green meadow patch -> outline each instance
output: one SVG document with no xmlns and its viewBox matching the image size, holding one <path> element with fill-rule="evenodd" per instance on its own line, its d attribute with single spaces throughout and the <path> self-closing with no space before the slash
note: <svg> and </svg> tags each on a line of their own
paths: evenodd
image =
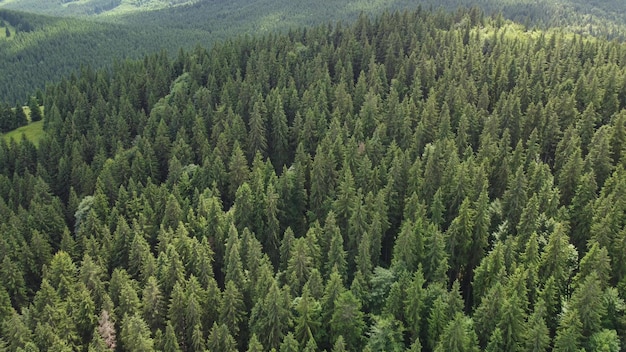
<svg viewBox="0 0 626 352">
<path fill-rule="evenodd" d="M 23 134 L 26 139 L 30 141 L 37 146 L 39 141 L 45 133 L 43 129 L 43 121 L 36 121 L 38 122 L 29 123 L 28 125 L 20 127 L 1 136 L 6 142 L 10 142 L 12 138 L 18 143 L 21 139 Z"/>
</svg>

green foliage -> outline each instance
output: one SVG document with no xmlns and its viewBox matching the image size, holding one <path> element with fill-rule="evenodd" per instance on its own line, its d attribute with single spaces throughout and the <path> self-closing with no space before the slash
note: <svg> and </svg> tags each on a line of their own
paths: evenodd
<svg viewBox="0 0 626 352">
<path fill-rule="evenodd" d="M 461 313 L 457 313 L 443 331 L 436 348 L 435 351 L 478 351 L 478 342 L 473 327 L 472 320 Z"/>
<path fill-rule="evenodd" d="M 321 328 L 321 323 L 320 319 L 321 307 L 318 301 L 311 297 L 307 286 L 304 288 L 302 296 L 295 299 L 294 301 L 297 314 L 294 320 L 295 337 L 302 346 L 306 346 L 309 341 L 315 341 L 318 339 Z"/>
<path fill-rule="evenodd" d="M 120 61 L 108 70 L 85 69 L 35 95 L 28 102 L 48 113 L 40 124 L 45 131 L 36 145 L 28 139 L 0 140 L 0 340 L 11 350 L 152 350 L 175 351 L 233 350 L 336 351 L 423 350 L 428 351 L 620 349 L 626 335 L 625 305 L 626 261 L 626 186 L 622 153 L 626 140 L 620 130 L 626 105 L 626 71 L 623 44 L 551 30 L 536 31 L 472 9 L 451 13 L 424 11 L 387 13 L 374 19 L 363 14 L 355 23 L 291 30 L 288 34 L 238 38 L 207 49 L 181 50 L 174 60 L 161 52 L 138 61 Z M 14 118 L 20 112 L 0 103 L 0 113 Z"/>
<path fill-rule="evenodd" d="M 598 332 L 591 336 L 590 343 L 590 349 L 596 351 L 616 352 L 620 350 L 620 341 L 617 334 L 615 330 L 609 330 L 605 329 Z"/>
<path fill-rule="evenodd" d="M 361 302 L 357 300 L 351 291 L 345 291 L 336 298 L 334 309 L 330 323 L 330 327 L 331 333 L 335 340 L 340 336 L 344 337 L 347 350 L 357 350 L 362 347 L 362 342 L 365 325 L 363 312 L 361 310 Z"/>
<path fill-rule="evenodd" d="M 397 352 L 405 350 L 402 336 L 403 330 L 401 322 L 389 317 L 376 317 L 375 319 L 376 323 L 372 325 L 368 334 L 368 338 L 367 347 L 373 351 L 392 351 Z"/>
<path fill-rule="evenodd" d="M 236 344 L 234 339 L 231 335 L 227 327 L 223 324 L 218 326 L 216 323 L 214 323 L 207 341 L 207 348 L 211 351 L 218 351 L 231 352 L 236 351 Z M 194 351 L 202 351 L 203 349 L 198 346 L 192 346 Z"/>
<path fill-rule="evenodd" d="M 125 349 L 136 351 L 154 351 L 154 342 L 150 336 L 150 332 L 147 325 L 140 316 L 136 315 L 124 317 L 121 325 L 120 340 Z"/>
<path fill-rule="evenodd" d="M 288 328 L 291 324 L 292 316 L 289 306 L 289 295 L 288 291 L 279 289 L 277 284 L 274 280 L 269 288 L 267 296 L 257 302 L 251 312 L 250 319 L 250 331 L 260 337 L 263 345 L 273 348 L 278 348 L 285 335 L 287 334 Z"/>
</svg>

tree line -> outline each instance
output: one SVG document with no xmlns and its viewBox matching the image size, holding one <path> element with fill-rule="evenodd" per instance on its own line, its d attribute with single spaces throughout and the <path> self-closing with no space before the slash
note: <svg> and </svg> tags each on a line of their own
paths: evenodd
<svg viewBox="0 0 626 352">
<path fill-rule="evenodd" d="M 196 1 L 184 6 L 174 6 L 166 9 L 128 14 L 97 16 L 84 16 L 77 18 L 50 17 L 1 9 L 0 19 L 5 18 L 16 26 L 17 31 L 5 27 L 5 34 L 10 34 L 11 41 L 0 41 L 0 101 L 24 104 L 32 92 L 79 70 L 80 66 L 88 65 L 94 68 L 110 68 L 115 60 L 135 59 L 164 49 L 174 55 L 180 47 L 190 51 L 197 45 L 206 46 L 244 34 L 261 34 L 278 31 L 283 32 L 303 26 L 312 26 L 341 21 L 350 23 L 356 20 L 361 12 L 370 15 L 378 15 L 385 11 L 412 9 L 417 5 L 411 0 L 394 0 L 382 2 L 329 0 L 322 2 L 285 0 L 261 1 L 236 0 L 227 2 L 213 1 Z M 421 2 L 422 9 L 456 11 L 459 7 L 476 6 L 489 15 L 501 13 L 504 19 L 511 19 L 530 28 L 564 28 L 575 33 L 619 40 L 625 39 L 626 5 L 623 1 L 596 1 L 566 0 L 558 2 L 527 0 L 476 0 L 472 2 L 457 0 L 426 0 Z M 70 4 L 58 12 L 52 8 L 58 5 L 44 6 L 39 2 L 31 10 L 41 13 L 74 15 L 101 11 L 116 5 L 116 0 L 100 0 Z M 16 1 L 6 5 L 29 10 L 29 1 Z"/>
</svg>

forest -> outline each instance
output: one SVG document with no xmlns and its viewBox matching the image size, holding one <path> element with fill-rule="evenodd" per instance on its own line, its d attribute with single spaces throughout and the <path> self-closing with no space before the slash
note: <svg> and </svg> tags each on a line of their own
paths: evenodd
<svg viewBox="0 0 626 352">
<path fill-rule="evenodd" d="M 43 113 L 44 134 L 36 143 L 26 138 L 0 144 L 0 351 L 493 351 L 620 351 L 626 342 L 626 44 L 558 29 L 534 30 L 475 8 L 453 12 L 418 10 L 360 16 L 353 24 L 340 23 L 232 39 L 207 48 L 182 50 L 172 59 L 164 51 L 138 60 L 119 60 L 109 69 L 82 68 L 29 99 L 33 109 Z M 19 110 L 3 105 L 4 116 L 17 117 Z"/>
<path fill-rule="evenodd" d="M 505 19 L 513 20 L 531 29 L 563 28 L 571 32 L 618 40 L 626 40 L 626 2 L 619 0 L 471 0 L 421 0 L 417 3 L 412 0 L 329 0 L 321 1 L 270 0 L 190 1 L 187 5 L 172 6 L 186 1 L 144 0 L 140 1 L 118 0 L 45 1 L 35 0 L 0 1 L 0 101 L 13 105 L 17 103 L 25 104 L 34 91 L 78 71 L 82 65 L 95 69 L 111 68 L 116 60 L 136 59 L 165 50 L 174 58 L 180 48 L 190 51 L 196 46 L 210 47 L 215 43 L 245 34 L 253 35 L 279 32 L 285 33 L 292 29 L 338 23 L 353 23 L 361 13 L 373 16 L 389 11 L 413 9 L 456 11 L 460 7 L 477 6 L 488 15 L 501 13 Z M 20 12 L 14 10 L 33 12 L 40 14 Z M 167 2 L 170 6 L 161 8 Z M 3 26 L 3 21 L 10 26 Z"/>
</svg>

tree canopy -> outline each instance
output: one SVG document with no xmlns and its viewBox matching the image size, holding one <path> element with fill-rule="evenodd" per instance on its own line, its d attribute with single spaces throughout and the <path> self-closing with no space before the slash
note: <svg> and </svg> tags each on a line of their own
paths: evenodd
<svg viewBox="0 0 626 352">
<path fill-rule="evenodd" d="M 362 14 L 355 23 L 293 29 L 287 33 L 234 39 L 208 49 L 181 50 L 173 60 L 163 53 L 117 63 L 109 70 L 84 69 L 41 91 L 44 134 L 36 147 L 28 138 L 0 145 L 0 350 L 142 351 L 340 351 L 375 350 L 395 351 L 562 350 L 618 350 L 625 345 L 626 247 L 626 44 L 557 30 L 537 31 L 470 9 L 452 13 L 419 11 L 391 12 L 372 18 Z"/>
</svg>

